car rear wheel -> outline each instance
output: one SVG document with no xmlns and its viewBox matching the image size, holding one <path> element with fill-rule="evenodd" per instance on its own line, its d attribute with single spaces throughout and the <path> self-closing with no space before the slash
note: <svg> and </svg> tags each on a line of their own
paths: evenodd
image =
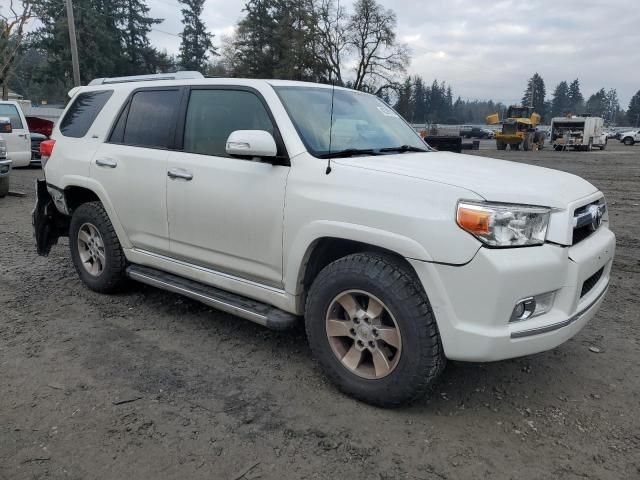
<svg viewBox="0 0 640 480">
<path fill-rule="evenodd" d="M 92 290 L 103 293 L 109 293 L 117 290 L 126 283 L 126 260 L 117 236 L 105 210 L 100 202 L 90 202 L 82 205 L 74 211 L 70 224 L 69 243 L 72 259 L 77 272 L 83 282 Z"/>
<path fill-rule="evenodd" d="M 312 352 L 327 375 L 341 390 L 365 402 L 383 407 L 398 406 L 425 394 L 442 371 L 445 361 L 438 330 L 428 299 L 420 283 L 408 267 L 389 256 L 376 253 L 358 253 L 339 259 L 323 269 L 313 283 L 307 299 L 305 318 L 306 331 Z"/>
</svg>

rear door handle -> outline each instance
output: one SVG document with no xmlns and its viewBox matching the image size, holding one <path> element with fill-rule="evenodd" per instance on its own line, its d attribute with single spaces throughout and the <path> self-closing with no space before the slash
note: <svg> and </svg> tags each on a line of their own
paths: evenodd
<svg viewBox="0 0 640 480">
<path fill-rule="evenodd" d="M 117 166 L 117 161 L 113 159 L 107 158 L 100 158 L 95 161 L 97 166 L 108 168 L 116 168 Z"/>
<path fill-rule="evenodd" d="M 193 174 L 190 172 L 184 169 L 180 168 L 173 168 L 168 171 L 167 174 L 170 178 L 175 179 L 182 179 L 187 181 L 191 181 L 193 178 Z"/>
</svg>

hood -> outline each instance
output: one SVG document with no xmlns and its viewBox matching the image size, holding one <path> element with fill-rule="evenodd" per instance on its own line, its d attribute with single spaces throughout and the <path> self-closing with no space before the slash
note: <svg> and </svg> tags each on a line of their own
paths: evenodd
<svg viewBox="0 0 640 480">
<path fill-rule="evenodd" d="M 429 152 L 425 153 L 410 153 L 376 156 L 341 158 L 333 160 L 337 164 L 417 178 L 460 187 L 472 191 L 488 201 L 525 204 L 561 208 L 566 208 L 569 203 L 596 192 L 596 188 L 584 179 L 561 171 L 498 159 L 447 152 Z"/>
</svg>

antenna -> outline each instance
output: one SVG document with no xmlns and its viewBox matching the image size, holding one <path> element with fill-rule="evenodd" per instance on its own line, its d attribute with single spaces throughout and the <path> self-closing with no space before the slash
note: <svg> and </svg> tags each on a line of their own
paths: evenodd
<svg viewBox="0 0 640 480">
<path fill-rule="evenodd" d="M 330 118 L 329 141 L 329 155 L 328 162 L 326 170 L 326 175 L 330 174 L 332 170 L 331 165 L 331 159 L 332 137 L 333 119 L 334 107 L 335 87 L 335 83 L 333 83 L 332 86 L 331 109 Z"/>
<path fill-rule="evenodd" d="M 330 117 L 329 142 L 329 156 L 326 171 L 326 175 L 330 174 L 332 170 L 331 163 L 331 157 L 332 137 L 333 119 L 334 109 L 335 87 L 335 80 L 333 77 L 333 72 L 334 71 L 330 70 L 330 80 L 332 84 L 331 110 Z M 340 0 L 337 0 L 336 19 L 336 37 L 335 41 L 338 41 L 340 14 Z"/>
</svg>

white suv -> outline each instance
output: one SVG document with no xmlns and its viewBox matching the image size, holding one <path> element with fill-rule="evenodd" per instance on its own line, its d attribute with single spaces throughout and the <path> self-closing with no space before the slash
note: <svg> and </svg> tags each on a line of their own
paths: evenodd
<svg viewBox="0 0 640 480">
<path fill-rule="evenodd" d="M 491 361 L 532 354 L 553 348 L 575 335 L 596 313 L 607 290 L 615 246 L 603 193 L 585 180 L 563 172 L 499 160 L 433 151 L 390 106 L 371 95 L 338 87 L 276 80 L 208 79 L 184 71 L 171 81 L 148 78 L 101 79 L 71 92 L 72 99 L 50 140 L 41 144 L 46 181 L 39 181 L 34 223 L 39 252 L 46 255 L 59 236 L 69 236 L 70 254 L 80 277 L 90 289 L 109 293 L 123 286 L 128 278 L 184 295 L 271 328 L 282 329 L 304 320 L 311 349 L 328 376 L 343 390 L 364 401 L 383 406 L 399 405 L 425 392 L 442 371 L 446 360 Z"/>
<path fill-rule="evenodd" d="M 638 142 L 640 142 L 640 130 L 635 130 L 633 131 L 627 131 L 623 132 L 620 136 L 620 142 L 621 142 L 628 146 L 631 146 Z"/>
</svg>

